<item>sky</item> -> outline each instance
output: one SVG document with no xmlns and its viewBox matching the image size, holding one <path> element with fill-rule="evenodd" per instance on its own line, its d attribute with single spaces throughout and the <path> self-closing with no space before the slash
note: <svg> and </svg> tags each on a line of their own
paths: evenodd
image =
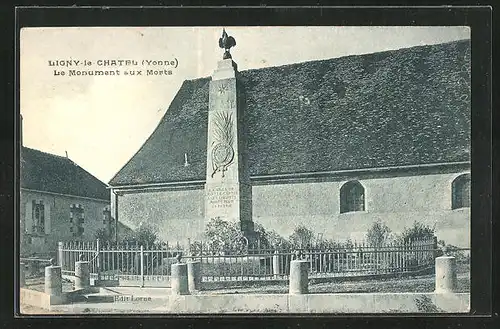
<svg viewBox="0 0 500 329">
<path fill-rule="evenodd" d="M 223 27 L 66 27 L 62 28 L 22 28 L 20 40 L 20 110 L 23 117 L 23 146 L 62 156 L 66 155 L 84 169 L 106 183 L 113 177 L 140 148 L 159 123 L 184 80 L 210 76 L 224 53 L 217 44 Z M 236 39 L 236 46 L 231 49 L 232 58 L 238 65 L 239 71 L 274 66 L 403 48 L 421 45 L 441 43 L 470 38 L 470 30 L 466 27 L 225 27 L 227 32 Z M 143 60 L 177 62 L 176 68 L 146 62 L 147 66 L 97 66 L 98 60 L 121 60 L 136 60 L 140 65 Z M 86 70 L 120 70 L 120 76 L 70 76 L 69 69 Z M 52 66 L 48 63 L 70 60 L 92 62 L 87 66 Z M 146 69 L 161 70 L 172 70 L 172 75 L 144 76 Z M 143 76 L 125 76 L 124 71 L 144 70 Z"/>
</svg>

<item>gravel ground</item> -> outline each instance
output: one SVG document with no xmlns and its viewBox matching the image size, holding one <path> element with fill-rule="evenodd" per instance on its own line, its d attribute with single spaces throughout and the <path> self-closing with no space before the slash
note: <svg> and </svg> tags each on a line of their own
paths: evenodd
<svg viewBox="0 0 500 329">
<path fill-rule="evenodd" d="M 379 280 L 371 280 L 351 282 L 346 282 L 310 283 L 309 288 L 309 293 L 383 293 L 420 292 L 433 292 L 435 288 L 435 280 L 433 275 L 412 278 Z M 288 287 L 286 283 L 259 287 L 243 287 L 227 289 L 208 290 L 199 292 L 203 294 L 225 294 L 262 293 L 273 294 L 288 293 Z M 470 292 L 470 276 L 467 274 L 462 274 L 458 276 L 458 292 Z"/>
<path fill-rule="evenodd" d="M 31 305 L 27 305 L 22 303 L 20 305 L 20 311 L 22 315 L 46 315 L 59 314 L 63 314 L 63 312 L 51 311 L 48 310 L 43 308 L 37 307 Z"/>
</svg>

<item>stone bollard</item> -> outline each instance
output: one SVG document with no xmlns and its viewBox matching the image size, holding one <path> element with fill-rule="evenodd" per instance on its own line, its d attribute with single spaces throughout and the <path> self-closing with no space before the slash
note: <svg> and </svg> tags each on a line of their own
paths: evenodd
<svg viewBox="0 0 500 329">
<path fill-rule="evenodd" d="M 201 263 L 198 261 L 191 261 L 187 263 L 188 280 L 188 284 L 189 292 L 192 293 L 201 289 Z"/>
<path fill-rule="evenodd" d="M 276 280 L 280 275 L 281 274 L 280 269 L 280 257 L 278 251 L 275 251 L 274 255 L 272 257 L 272 263 L 273 275 Z"/>
<path fill-rule="evenodd" d="M 61 267 L 59 266 L 50 265 L 50 266 L 45 267 L 45 293 L 54 296 L 62 296 L 62 276 Z"/>
<path fill-rule="evenodd" d="M 292 260 L 290 264 L 289 292 L 289 294 L 308 294 L 308 266 L 309 264 L 307 260 Z"/>
<path fill-rule="evenodd" d="M 449 256 L 443 256 L 435 258 L 435 293 L 451 293 L 456 291 L 457 287 L 457 278 L 455 257 Z"/>
<path fill-rule="evenodd" d="M 25 277 L 25 271 L 26 265 L 24 263 L 20 263 L 19 270 L 19 285 L 21 288 L 24 287 L 26 282 Z"/>
<path fill-rule="evenodd" d="M 87 261 L 83 261 L 83 255 L 80 255 L 80 260 L 76 262 L 75 263 L 75 289 L 88 289 L 90 286 L 90 273 L 89 262 Z"/>
<path fill-rule="evenodd" d="M 173 295 L 188 295 L 189 293 L 187 264 L 181 262 L 181 256 L 179 253 L 176 258 L 177 258 L 177 263 L 171 265 L 171 289 Z"/>
</svg>

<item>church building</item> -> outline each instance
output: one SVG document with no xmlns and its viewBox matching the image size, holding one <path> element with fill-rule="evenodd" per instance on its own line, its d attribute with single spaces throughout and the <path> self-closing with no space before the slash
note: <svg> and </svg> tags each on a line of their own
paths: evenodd
<svg viewBox="0 0 500 329">
<path fill-rule="evenodd" d="M 219 44 L 225 51 L 221 60 L 214 64 L 214 75 L 184 82 L 155 130 L 138 151 L 109 182 L 112 190 L 111 210 L 114 217 L 133 228 L 143 221 L 157 228 L 163 240 L 171 242 L 202 238 L 206 222 L 214 217 L 241 222 L 242 231 L 251 234 L 254 222 L 288 237 L 298 225 L 304 225 L 325 238 L 360 240 L 375 221 L 382 221 L 396 234 L 418 222 L 434 227 L 438 239 L 457 246 L 470 247 L 470 134 L 471 118 L 470 85 L 470 40 L 466 40 L 273 67 L 240 71 L 229 51 L 235 40 L 224 32 Z"/>
</svg>

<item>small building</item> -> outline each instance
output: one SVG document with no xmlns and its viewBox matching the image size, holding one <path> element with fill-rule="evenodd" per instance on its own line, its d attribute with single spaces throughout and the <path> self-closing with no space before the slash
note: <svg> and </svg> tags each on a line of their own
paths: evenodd
<svg viewBox="0 0 500 329">
<path fill-rule="evenodd" d="M 435 228 L 438 238 L 457 246 L 470 247 L 470 39 L 454 42 L 286 65 L 238 72 L 236 63 L 229 57 L 220 62 L 213 76 L 185 81 L 155 130 L 138 151 L 111 180 L 113 211 L 122 222 L 133 227 L 144 221 L 159 228 L 161 239 L 172 241 L 201 238 L 207 218 L 207 185 L 211 175 L 223 180 L 226 167 L 240 165 L 249 176 L 245 184 L 250 185 L 249 202 L 251 220 L 286 236 L 298 225 L 305 225 L 327 238 L 342 239 L 361 239 L 375 221 L 384 222 L 394 232 L 400 232 L 417 221 Z M 213 108 L 225 111 L 238 106 L 236 124 L 239 152 L 228 147 L 212 150 L 222 163 L 212 172 L 209 141 L 213 133 L 209 126 Z M 228 190 L 218 189 L 216 197 L 231 204 L 234 195 L 224 195 Z M 221 116 L 222 125 L 232 120 L 231 115 Z"/>
<path fill-rule="evenodd" d="M 101 229 L 106 230 L 111 237 L 115 227 L 110 215 L 110 193 L 105 184 L 68 158 L 48 153 L 22 146 L 20 160 L 20 236 L 21 256 L 34 255 L 47 255 L 55 253 L 59 241 L 77 240 L 84 241 L 95 240 L 97 231 Z"/>
</svg>

